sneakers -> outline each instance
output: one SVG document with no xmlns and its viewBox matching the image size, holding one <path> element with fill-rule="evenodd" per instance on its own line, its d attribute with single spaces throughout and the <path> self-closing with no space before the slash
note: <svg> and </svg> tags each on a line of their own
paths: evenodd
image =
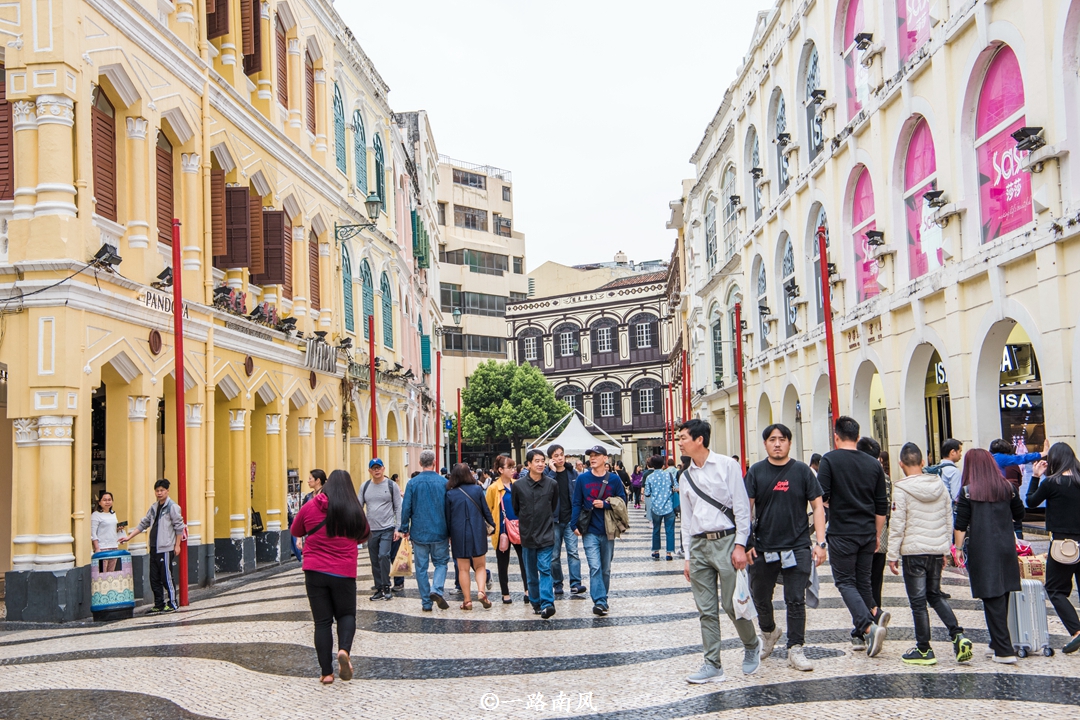
<svg viewBox="0 0 1080 720">
<path fill-rule="evenodd" d="M 760 634 L 760 640 L 762 645 L 761 656 L 762 660 L 767 659 L 772 653 L 775 645 L 782 635 L 780 628 L 776 626 L 773 631 Z"/>
<path fill-rule="evenodd" d="M 788 663 L 790 667 L 796 670 L 806 672 L 813 670 L 813 664 L 805 657 L 803 645 L 795 645 L 788 649 Z"/>
<path fill-rule="evenodd" d="M 384 594 L 381 589 L 376 591 L 369 598 L 370 601 L 376 601 L 384 599 Z"/>
<path fill-rule="evenodd" d="M 688 683 L 695 684 L 718 683 L 726 680 L 723 669 L 714 667 L 711 663 L 705 662 L 698 671 L 688 676 L 686 679 Z"/>
<path fill-rule="evenodd" d="M 861 636 L 852 636 L 851 639 L 852 646 L 853 651 L 866 651 L 866 646 L 864 638 Z"/>
<path fill-rule="evenodd" d="M 546 620 L 550 618 L 556 614 L 556 608 L 552 605 L 544 607 L 540 613 L 541 618 Z"/>
<path fill-rule="evenodd" d="M 602 617 L 607 615 L 608 609 L 599 603 L 594 605 L 593 609 L 593 613 L 598 616 Z"/>
<path fill-rule="evenodd" d="M 914 647 L 901 656 L 902 661 L 907 664 L 926 666 L 936 665 L 937 661 L 932 648 L 922 652 L 918 647 Z"/>
<path fill-rule="evenodd" d="M 744 648 L 744 658 L 742 666 L 744 674 L 750 675 L 756 672 L 759 668 L 761 663 L 762 641 L 759 637 L 754 647 L 748 648 Z"/>
<path fill-rule="evenodd" d="M 879 609 L 879 613 L 877 617 L 876 623 L 883 629 L 887 628 L 891 620 L 891 614 L 887 611 Z"/>
<path fill-rule="evenodd" d="M 556 586 L 553 590 L 553 594 L 556 596 L 560 596 L 564 595 L 564 590 L 562 586 Z"/>
<path fill-rule="evenodd" d="M 165 607 L 160 607 L 154 606 L 148 610 L 147 614 L 161 614 L 166 612 Z"/>
<path fill-rule="evenodd" d="M 1006 664 L 1013 665 L 1017 664 L 1017 658 L 1015 655 L 1011 656 L 1003 656 L 993 655 L 993 662 L 1001 664 Z"/>
<path fill-rule="evenodd" d="M 393 600 L 393 596 L 392 592 L 388 590 L 384 590 L 382 599 L 385 601 L 389 601 Z"/>
<path fill-rule="evenodd" d="M 958 634 L 953 640 L 954 651 L 957 661 L 963 663 L 971 660 L 973 656 L 973 643 L 962 634 Z"/>
<path fill-rule="evenodd" d="M 1065 644 L 1062 651 L 1066 654 L 1071 654 L 1080 650 L 1080 632 L 1078 634 L 1072 637 L 1069 642 Z"/>
<path fill-rule="evenodd" d="M 875 657 L 880 653 L 887 635 L 887 629 L 876 623 L 872 623 L 866 635 L 866 643 L 867 657 Z"/>
<path fill-rule="evenodd" d="M 441 594 L 433 592 L 429 594 L 429 599 L 442 610 L 445 610 L 449 608 L 448 604 Z"/>
<path fill-rule="evenodd" d="M 571 587 L 571 593 L 574 595 L 578 595 L 583 594 L 587 592 L 587 588 L 581 584 Z"/>
<path fill-rule="evenodd" d="M 164 613 L 169 613 L 176 612 L 177 610 L 178 609 L 174 606 L 170 604 L 166 604 L 162 611 Z"/>
</svg>

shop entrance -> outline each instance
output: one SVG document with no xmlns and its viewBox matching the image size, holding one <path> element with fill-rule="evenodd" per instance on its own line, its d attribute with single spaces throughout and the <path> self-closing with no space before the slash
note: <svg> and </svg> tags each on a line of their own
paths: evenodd
<svg viewBox="0 0 1080 720">
<path fill-rule="evenodd" d="M 872 437 L 879 442 L 882 448 L 887 450 L 889 446 L 887 412 L 883 387 L 879 373 L 875 372 L 872 377 L 870 387 L 870 399 L 871 433 Z"/>
<path fill-rule="evenodd" d="M 928 364 L 924 389 L 925 419 L 927 446 L 927 464 L 935 464 L 941 461 L 940 450 L 943 442 L 952 437 L 952 429 L 951 406 L 947 373 L 939 353 L 935 349 Z"/>
<path fill-rule="evenodd" d="M 1029 337 L 1018 323 L 1012 328 L 1002 354 L 1000 371 L 999 398 L 1001 437 L 1013 444 L 1025 443 L 1030 451 L 1040 451 L 1046 437 L 1044 420 L 1041 376 L 1037 359 Z"/>
</svg>

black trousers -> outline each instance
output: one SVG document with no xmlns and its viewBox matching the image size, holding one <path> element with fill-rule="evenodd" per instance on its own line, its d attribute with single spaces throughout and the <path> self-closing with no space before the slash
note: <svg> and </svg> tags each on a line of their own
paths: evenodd
<svg viewBox="0 0 1080 720">
<path fill-rule="evenodd" d="M 1002 657 L 1015 656 L 1015 651 L 1012 645 L 1008 625 L 1009 593 L 993 598 L 981 598 L 984 606 L 984 613 L 987 629 L 990 636 L 990 647 L 994 652 L 996 656 Z"/>
<path fill-rule="evenodd" d="M 871 586 L 872 566 L 877 537 L 875 533 L 864 536 L 835 536 L 831 535 L 827 536 L 834 582 L 852 618 L 854 628 L 852 635 L 862 635 L 874 620 L 870 609 L 875 606 Z"/>
<path fill-rule="evenodd" d="M 150 555 L 149 579 L 154 598 L 154 608 L 164 608 L 166 603 L 174 608 L 178 607 L 178 600 L 174 574 L 177 562 L 175 554 L 170 551 L 162 553 L 155 552 Z"/>
<path fill-rule="evenodd" d="M 885 568 L 887 564 L 887 555 L 884 553 L 874 553 L 871 572 L 871 593 L 874 603 L 874 607 L 881 608 L 882 604 L 882 594 Z"/>
<path fill-rule="evenodd" d="M 638 506 L 641 502 L 642 492 L 642 486 L 636 486 L 638 487 L 631 486 L 631 491 L 633 498 L 633 503 Z"/>
<path fill-rule="evenodd" d="M 504 552 L 496 547 L 496 553 L 499 582 L 502 595 L 510 595 L 508 574 L 511 555 L 511 551 L 515 551 L 517 556 L 525 594 L 528 595 L 528 587 L 522 553 L 521 544 L 510 544 L 509 548 Z"/>
<path fill-rule="evenodd" d="M 1080 587 L 1080 563 L 1070 565 L 1059 563 L 1048 555 L 1045 583 L 1045 588 L 1047 595 L 1070 636 L 1080 632 L 1080 620 L 1076 610 L 1070 602 L 1074 577 Z"/>
<path fill-rule="evenodd" d="M 378 530 L 372 530 L 368 542 L 369 558 L 375 586 L 379 589 L 389 591 L 391 586 L 389 575 L 393 559 L 391 555 L 393 542 L 394 527 Z"/>
<path fill-rule="evenodd" d="M 340 577 L 310 570 L 305 572 L 305 586 L 314 622 L 314 643 L 322 676 L 333 675 L 333 639 L 332 624 L 337 620 L 338 648 L 350 653 L 356 627 L 356 578 Z"/>
<path fill-rule="evenodd" d="M 773 595 L 777 579 L 782 573 L 783 579 L 784 597 L 787 613 L 787 648 L 804 644 L 806 612 L 805 595 L 811 573 L 812 555 L 809 546 L 794 550 L 797 565 L 783 569 L 781 560 L 774 562 L 764 562 L 764 553 L 759 553 L 753 565 L 749 566 L 749 576 L 752 596 L 758 613 L 758 623 L 761 630 L 766 633 L 772 632 L 776 628 L 773 611 Z"/>
<path fill-rule="evenodd" d="M 903 577 L 914 621 L 914 627 L 918 649 L 925 652 L 930 648 L 931 631 L 928 607 L 932 607 L 947 629 L 951 638 L 963 632 L 951 608 L 941 593 L 942 555 L 909 555 L 902 557 Z"/>
</svg>

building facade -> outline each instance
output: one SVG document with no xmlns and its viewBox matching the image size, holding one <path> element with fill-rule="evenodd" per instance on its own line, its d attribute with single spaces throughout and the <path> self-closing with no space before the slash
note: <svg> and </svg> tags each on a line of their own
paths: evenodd
<svg viewBox="0 0 1080 720">
<path fill-rule="evenodd" d="M 507 307 L 506 321 L 512 361 L 531 364 L 541 370 L 555 390 L 556 397 L 578 410 L 625 446 L 621 458 L 631 468 L 654 454 L 663 454 L 669 395 L 668 359 L 673 345 L 667 291 L 667 271 L 619 279 L 589 292 L 534 298 Z"/>
<path fill-rule="evenodd" d="M 456 412 L 456 393 L 466 387 L 467 379 L 479 364 L 490 359 L 504 360 L 508 358 L 506 338 L 506 309 L 509 304 L 527 298 L 528 280 L 525 270 L 525 236 L 513 228 L 513 174 L 500 168 L 463 162 L 442 155 L 440 159 L 437 213 L 441 231 L 439 282 L 441 315 L 442 390 L 446 411 Z"/>
<path fill-rule="evenodd" d="M 415 168 L 415 139 L 395 125 L 387 100 L 388 88 L 327 0 L 221 0 L 167 3 L 44 0 L 4 21 L 4 31 L 21 39 L 5 47 L 0 132 L 0 223 L 6 230 L 0 262 L 0 294 L 3 298 L 0 369 L 5 377 L 0 466 L 0 551 L 9 619 L 62 620 L 89 614 L 90 512 L 101 491 L 113 492 L 118 518 L 133 527 L 152 502 L 155 478 L 176 478 L 176 403 L 186 414 L 189 581 L 203 584 L 221 572 L 246 572 L 287 554 L 287 512 L 312 468 L 347 468 L 361 481 L 374 436 L 393 473 L 417 466 L 418 449 L 432 445 L 435 411 L 425 351 L 435 318 L 428 291 L 433 220 L 417 210 L 437 167 Z M 174 377 L 173 312 L 184 316 L 185 377 Z M 132 542 L 138 596 L 145 592 L 147 535 Z M 183 283 L 183 308 L 173 308 L 168 270 Z M 173 218 L 179 218 L 180 266 L 172 265 Z M 374 318 L 375 358 L 368 353 L 368 318 Z M 368 370 L 376 362 L 376 388 L 369 387 Z M 257 512 L 265 532 L 252 527 Z"/>
<path fill-rule="evenodd" d="M 736 367 L 745 371 L 747 429 L 751 459 L 763 457 L 758 432 L 774 420 L 795 430 L 795 453 L 802 459 L 830 448 L 832 411 L 855 416 L 864 431 L 895 451 L 906 441 L 916 441 L 935 460 L 948 436 L 982 448 L 998 436 L 1040 447 L 1045 437 L 1075 442 L 1080 366 L 1080 299 L 1076 281 L 1080 266 L 1080 167 L 1070 150 L 1080 147 L 1076 67 L 1080 37 L 1080 3 L 1069 0 L 1039 3 L 1012 1 L 915 3 L 896 0 L 782 0 L 759 17 L 748 52 L 692 159 L 697 175 L 685 196 L 686 278 L 693 292 L 689 323 L 697 414 L 715 422 L 714 448 L 738 453 Z M 839 409 L 830 407 L 825 321 L 835 326 Z M 741 303 L 743 328 L 735 322 L 734 304 Z M 826 239 L 825 258 L 818 252 L 818 233 Z M 825 317 L 825 292 L 832 302 L 832 318 Z M 742 332 L 742 358 L 735 354 L 735 339 Z"/>
<path fill-rule="evenodd" d="M 569 266 L 552 261 L 547 261 L 528 273 L 528 297 L 544 297 L 590 291 L 615 280 L 668 269 L 667 264 L 659 260 L 639 263 L 629 260 L 626 254 L 619 250 L 612 261 Z"/>
</svg>

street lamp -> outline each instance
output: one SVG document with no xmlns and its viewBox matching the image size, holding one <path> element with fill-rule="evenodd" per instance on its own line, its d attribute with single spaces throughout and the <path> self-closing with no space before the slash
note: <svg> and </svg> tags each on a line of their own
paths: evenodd
<svg viewBox="0 0 1080 720">
<path fill-rule="evenodd" d="M 372 221 L 368 223 L 346 224 L 345 225 L 335 224 L 335 239 L 337 243 L 350 239 L 358 234 L 365 229 L 373 229 L 377 227 L 377 221 L 381 209 L 382 201 L 373 189 L 365 201 L 365 205 L 368 216 Z"/>
<path fill-rule="evenodd" d="M 452 314 L 455 324 L 460 326 L 461 322 L 462 315 L 462 311 L 460 307 L 454 307 Z"/>
</svg>

